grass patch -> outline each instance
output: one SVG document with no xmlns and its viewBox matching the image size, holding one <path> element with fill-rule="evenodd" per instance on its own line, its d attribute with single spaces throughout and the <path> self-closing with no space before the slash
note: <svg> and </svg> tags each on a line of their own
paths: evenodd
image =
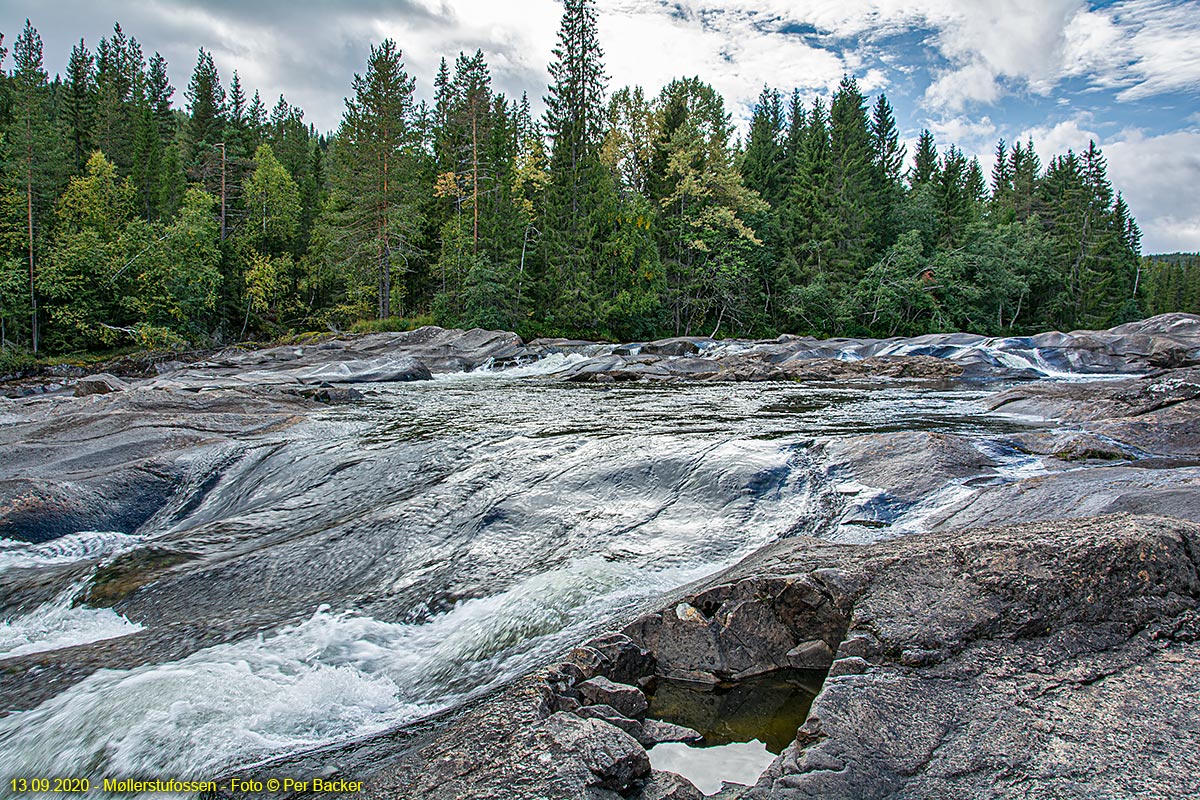
<svg viewBox="0 0 1200 800">
<path fill-rule="evenodd" d="M 405 332 L 429 325 L 435 325 L 433 316 L 427 314 L 408 317 L 392 317 L 385 319 L 370 319 L 360 320 L 352 324 L 349 332 L 358 334 L 365 333 L 396 332 Z"/>
</svg>

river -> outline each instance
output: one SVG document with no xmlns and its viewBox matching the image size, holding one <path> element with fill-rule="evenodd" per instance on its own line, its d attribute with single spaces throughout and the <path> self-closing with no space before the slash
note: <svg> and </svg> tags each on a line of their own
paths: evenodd
<svg viewBox="0 0 1200 800">
<path fill-rule="evenodd" d="M 561 362 L 509 370 L 440 376 L 433 381 L 372 386 L 364 402 L 323 411 L 298 425 L 197 454 L 190 484 L 135 533 L 83 532 L 38 545 L 0 539 L 0 572 L 53 583 L 52 600 L 9 617 L 0 628 L 0 657 L 57 650 L 69 661 L 97 642 L 136 641 L 147 632 L 224 625 L 225 640 L 168 660 L 94 672 L 34 707 L 0 718 L 0 762 L 8 774 L 208 779 L 234 768 L 411 724 L 561 656 L 567 649 L 665 592 L 711 574 L 780 537 L 808 534 L 854 542 L 918 531 L 932 509 L 963 492 L 964 478 L 901 513 L 886 530 L 840 523 L 847 491 L 822 466 L 822 442 L 868 433 L 921 430 L 967 435 L 993 459 L 986 478 L 1006 481 L 1039 469 L 1039 462 L 1006 446 L 1005 435 L 1035 423 L 988 412 L 982 401 L 1000 385 L 891 383 L 879 385 L 774 383 L 582 386 L 547 378 Z M 97 566 L 150 546 L 184 552 L 188 560 L 114 610 L 76 604 Z"/>
</svg>

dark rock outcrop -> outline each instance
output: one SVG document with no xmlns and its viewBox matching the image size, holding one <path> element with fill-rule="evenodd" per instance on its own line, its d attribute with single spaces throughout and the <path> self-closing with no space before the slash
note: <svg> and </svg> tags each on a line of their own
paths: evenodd
<svg viewBox="0 0 1200 800">
<path fill-rule="evenodd" d="M 743 797 L 764 800 L 822 797 L 1044 797 L 1191 796 L 1200 790 L 1200 727 L 1192 711 L 1200 700 L 1200 564 L 1200 525 L 1162 517 L 1115 516 L 910 537 L 862 548 L 797 538 L 772 545 L 669 607 L 629 626 L 631 641 L 644 643 L 660 674 L 737 673 L 744 665 L 781 666 L 800 638 L 835 646 L 837 659 L 796 741 Z M 671 795 L 632 750 L 625 730 L 599 717 L 547 712 L 547 697 L 535 702 L 536 679 L 460 715 L 426 744 L 408 752 L 368 779 L 374 796 L 413 798 L 498 798 L 501 776 L 541 777 L 522 784 L 523 796 L 545 798 L 608 797 L 600 789 L 644 799 Z M 564 674 L 589 673 L 613 661 L 582 654 Z M 462 775 L 455 752 L 471 753 L 469 780 Z M 554 743 L 536 739 L 549 730 Z"/>
<path fill-rule="evenodd" d="M 271 430 L 297 422 L 312 404 L 301 398 L 278 393 L 216 392 L 197 394 L 134 388 L 120 392 L 82 397 L 7 401 L 0 409 L 17 420 L 0 427 L 0 445 L 5 451 L 3 476 L 0 480 L 0 536 L 25 541 L 43 541 L 78 531 L 89 530 L 132 532 L 161 509 L 193 468 L 195 459 L 203 452 L 241 435 Z"/>
</svg>

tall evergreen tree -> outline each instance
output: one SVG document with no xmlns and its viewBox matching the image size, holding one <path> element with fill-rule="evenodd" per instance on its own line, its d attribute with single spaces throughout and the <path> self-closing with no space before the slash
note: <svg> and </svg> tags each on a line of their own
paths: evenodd
<svg viewBox="0 0 1200 800">
<path fill-rule="evenodd" d="M 612 232 L 613 206 L 616 196 L 610 175 L 598 157 L 603 138 L 604 94 L 607 79 L 602 62 L 603 53 L 598 40 L 594 0 L 565 0 L 563 15 L 549 70 L 551 81 L 546 98 L 546 131 L 551 143 L 550 166 L 551 183 L 545 195 L 544 220 L 546 233 L 538 240 L 541 255 L 540 298 L 551 326 L 559 329 L 596 330 L 600 317 L 594 276 L 602 269 L 606 237 Z"/>
<path fill-rule="evenodd" d="M 764 86 L 752 113 L 748 140 L 742 162 L 742 175 L 747 186 L 756 191 L 769 202 L 777 205 L 782 198 L 781 191 L 784 187 L 783 175 L 784 147 L 781 139 L 785 126 L 781 94 Z"/>
<path fill-rule="evenodd" d="M 63 112 L 72 147 L 75 171 L 81 172 L 93 146 L 92 140 L 95 108 L 95 61 L 82 38 L 72 49 L 68 63 Z"/>
<path fill-rule="evenodd" d="M 13 52 L 14 64 L 10 81 L 12 100 L 12 120 L 3 138 L 6 185 L 22 199 L 19 205 L 23 214 L 22 259 L 27 268 L 29 342 L 35 354 L 39 349 L 38 268 L 47 227 L 44 222 L 49 216 L 53 201 L 65 183 L 67 154 L 61 149 L 66 138 L 50 118 L 50 88 L 48 76 L 43 66 L 43 47 L 41 37 L 27 19 L 23 30 L 14 43 Z"/>
<path fill-rule="evenodd" d="M 938 157 L 933 135 L 928 129 L 923 129 L 918 139 L 917 147 L 914 157 L 914 165 L 909 174 L 910 187 L 915 188 L 932 183 L 937 177 L 939 168 Z"/>
<path fill-rule="evenodd" d="M 884 210 L 873 156 L 870 129 L 865 107 L 865 99 L 853 78 L 844 77 L 830 105 L 830 186 L 832 193 L 833 248 L 825 272 L 829 289 L 840 298 L 874 260 L 880 212 Z"/>
<path fill-rule="evenodd" d="M 224 140 L 226 113 L 226 95 L 211 54 L 202 48 L 198 52 L 197 62 L 185 93 L 189 117 L 186 132 L 188 169 L 194 178 L 201 180 L 208 186 L 214 185 L 214 172 L 219 178 L 221 157 L 213 152 Z"/>
<path fill-rule="evenodd" d="M 128 175 L 134 166 L 136 132 L 140 115 L 138 105 L 145 92 L 145 61 L 141 47 L 135 38 L 127 37 L 120 25 L 116 24 L 110 37 L 99 40 L 96 58 L 96 92 L 94 142 L 115 165 L 119 175 Z"/>
<path fill-rule="evenodd" d="M 900 141 L 893 110 L 884 94 L 880 94 L 873 109 L 870 126 L 872 159 L 875 170 L 875 199 L 876 208 L 873 246 L 876 251 L 881 251 L 892 245 L 899 232 L 899 206 L 903 193 L 902 179 L 906 148 Z"/>
<path fill-rule="evenodd" d="M 346 109 L 339 132 L 332 175 L 337 231 L 335 235 L 336 259 L 358 274 L 373 274 L 376 316 L 382 320 L 392 315 L 395 271 L 403 270 L 416 251 L 415 232 L 419 224 L 416 209 L 415 186 L 408 181 L 414 171 L 420 143 L 414 121 L 414 81 L 405 71 L 400 50 L 391 39 L 385 39 L 380 46 L 371 48 L 365 74 L 353 77 L 354 97 L 346 99 Z"/>
</svg>

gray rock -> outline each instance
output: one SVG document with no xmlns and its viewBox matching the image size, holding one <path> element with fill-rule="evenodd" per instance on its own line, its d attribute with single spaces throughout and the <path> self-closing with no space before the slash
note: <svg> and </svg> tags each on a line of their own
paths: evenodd
<svg viewBox="0 0 1200 800">
<path fill-rule="evenodd" d="M 321 365 L 297 371 L 294 376 L 298 382 L 306 384 L 388 382 L 402 382 L 431 379 L 430 369 L 421 362 L 411 357 L 400 356 L 371 359 L 353 360 Z"/>
<path fill-rule="evenodd" d="M 560 712 L 553 715 L 542 724 L 542 728 L 552 735 L 561 750 L 571 754 L 591 772 L 595 778 L 588 784 L 623 793 L 631 789 L 635 781 L 650 773 L 650 762 L 645 750 L 627 733 L 611 725 L 595 719 L 583 719 Z"/>
<path fill-rule="evenodd" d="M 632 736 L 645 746 L 643 739 L 643 729 L 641 723 L 622 714 L 611 706 L 603 704 L 582 705 L 574 710 L 576 715 L 584 719 L 597 719 L 619 728 Z"/>
<path fill-rule="evenodd" d="M 651 774 L 642 789 L 632 796 L 634 800 L 704 800 L 704 794 L 687 779 L 673 773 L 654 770 Z"/>
<path fill-rule="evenodd" d="M 653 719 L 646 719 L 642 724 L 639 742 L 648 749 L 658 744 L 670 743 L 701 744 L 704 740 L 704 736 L 698 732 L 688 727 Z"/>
<path fill-rule="evenodd" d="M 75 397 L 84 397 L 93 395 L 108 394 L 114 392 L 124 391 L 129 386 L 124 381 L 108 373 L 99 373 L 80 378 L 75 384 L 74 393 Z"/>
<path fill-rule="evenodd" d="M 803 642 L 787 652 L 788 666 L 798 669 L 827 669 L 833 661 L 834 652 L 825 641 L 819 639 Z"/>
<path fill-rule="evenodd" d="M 637 687 L 614 682 L 603 676 L 598 676 L 579 683 L 576 688 L 590 704 L 610 706 L 622 715 L 631 719 L 639 718 L 644 715 L 648 705 L 645 695 Z"/>
<path fill-rule="evenodd" d="M 644 343 L 641 347 L 641 354 L 650 355 L 677 356 L 695 355 L 716 344 L 712 339 L 705 337 L 676 337 Z"/>
</svg>

